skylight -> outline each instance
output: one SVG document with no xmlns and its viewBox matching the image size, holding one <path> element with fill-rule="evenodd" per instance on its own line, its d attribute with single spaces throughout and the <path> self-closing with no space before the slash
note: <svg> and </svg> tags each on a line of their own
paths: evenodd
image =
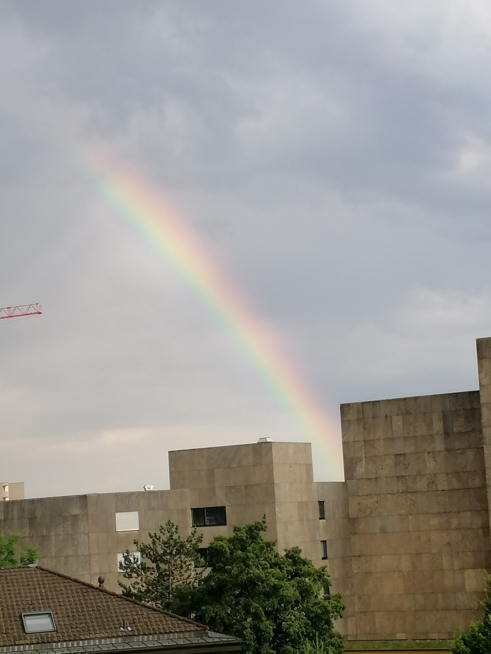
<svg viewBox="0 0 491 654">
<path fill-rule="evenodd" d="M 56 630 L 54 619 L 51 611 L 43 611 L 41 612 L 22 613 L 22 619 L 25 633 L 30 634 L 52 632 Z"/>
</svg>

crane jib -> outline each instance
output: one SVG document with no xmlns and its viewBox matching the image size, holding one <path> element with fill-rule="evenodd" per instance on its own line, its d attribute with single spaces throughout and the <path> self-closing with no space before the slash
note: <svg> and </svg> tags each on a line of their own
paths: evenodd
<svg viewBox="0 0 491 654">
<path fill-rule="evenodd" d="M 13 318 L 32 315 L 37 315 L 42 314 L 42 308 L 40 304 L 36 303 L 31 304 L 14 306 L 10 307 L 6 307 L 0 308 L 0 319 Z"/>
</svg>

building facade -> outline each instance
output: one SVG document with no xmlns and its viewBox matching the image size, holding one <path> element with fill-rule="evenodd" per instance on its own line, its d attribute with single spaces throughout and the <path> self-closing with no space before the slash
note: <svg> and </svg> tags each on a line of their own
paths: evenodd
<svg viewBox="0 0 491 654">
<path fill-rule="evenodd" d="M 0 530 L 19 532 L 21 545 L 34 544 L 40 547 L 40 565 L 94 583 L 103 575 L 108 589 L 118 590 L 118 563 L 125 549 L 134 550 L 133 540 L 143 541 L 170 518 L 185 536 L 195 524 L 203 535 L 204 548 L 216 534 L 230 535 L 234 526 L 267 517 L 267 537 L 276 540 L 279 550 L 296 545 L 317 565 L 328 564 L 334 592 L 342 592 L 347 611 L 337 627 L 351 640 L 450 638 L 457 627 L 464 629 L 479 616 L 486 571 L 491 570 L 490 511 L 491 442 L 491 338 L 477 340 L 479 391 L 346 404 L 340 407 L 346 482 L 315 482 L 313 478 L 310 444 L 270 442 L 169 452 L 170 490 L 31 499 L 0 503 Z"/>
</svg>

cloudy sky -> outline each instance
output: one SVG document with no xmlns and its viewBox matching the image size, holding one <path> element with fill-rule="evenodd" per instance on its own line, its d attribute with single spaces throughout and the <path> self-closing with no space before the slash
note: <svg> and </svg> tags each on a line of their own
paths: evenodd
<svg viewBox="0 0 491 654">
<path fill-rule="evenodd" d="M 491 335 L 490 223 L 491 135 L 491 7 L 486 0 L 144 0 L 0 0 L 0 307 L 39 301 L 44 315 L 0 322 L 0 479 L 26 481 L 26 496 L 140 489 L 145 483 L 168 487 L 167 450 L 254 441 L 265 435 L 277 440 L 314 440 L 315 478 L 341 478 L 339 403 L 477 388 L 475 338 Z M 282 381 L 268 382 L 269 348 L 262 346 L 263 365 L 256 366 L 252 350 L 237 343 L 240 320 L 228 325 L 203 303 L 196 274 L 192 284 L 165 253 L 165 243 L 155 244 L 127 221 L 88 166 L 87 151 L 109 155 L 108 180 L 120 166 L 131 171 L 193 234 L 251 317 L 256 333 L 266 333 L 308 398 L 318 404 L 330 429 L 324 440 L 298 427 L 301 402 L 281 402 Z"/>
</svg>

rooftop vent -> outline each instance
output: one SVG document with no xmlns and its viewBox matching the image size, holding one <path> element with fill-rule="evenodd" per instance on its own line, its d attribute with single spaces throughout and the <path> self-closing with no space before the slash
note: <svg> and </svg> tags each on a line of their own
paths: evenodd
<svg viewBox="0 0 491 654">
<path fill-rule="evenodd" d="M 265 443 L 272 442 L 270 437 L 260 437 L 257 442 L 258 443 Z"/>
</svg>

